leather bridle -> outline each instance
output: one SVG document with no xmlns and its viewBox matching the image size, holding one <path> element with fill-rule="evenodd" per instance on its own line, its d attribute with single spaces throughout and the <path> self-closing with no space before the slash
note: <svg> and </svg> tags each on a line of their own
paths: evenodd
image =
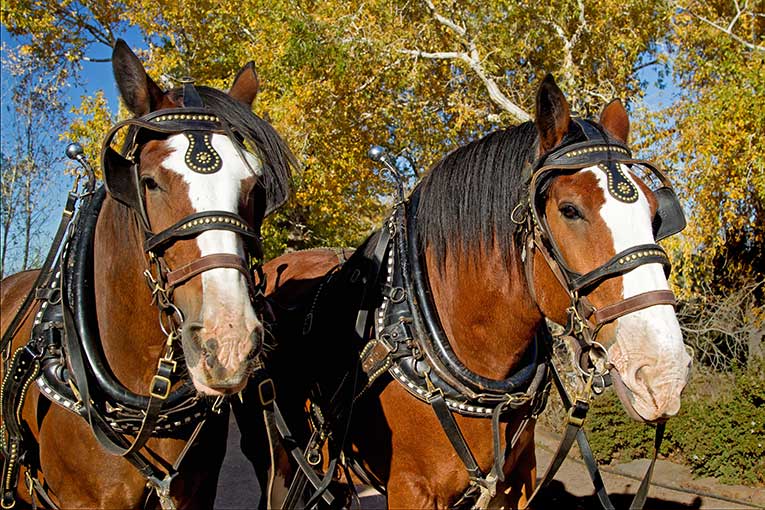
<svg viewBox="0 0 765 510">
<path fill-rule="evenodd" d="M 659 205 L 654 224 L 654 238 L 658 240 L 678 232 L 685 227 L 685 218 L 667 177 L 650 162 L 633 159 L 627 146 L 612 138 L 596 124 L 582 119 L 573 119 L 585 135 L 586 141 L 565 146 L 539 158 L 534 164 L 530 182 L 528 208 L 525 230 L 524 261 L 527 280 L 534 301 L 538 303 L 534 287 L 533 269 L 534 253 L 538 251 L 569 297 L 568 318 L 566 333 L 577 338 L 584 350 L 589 351 L 594 348 L 606 355 L 604 346 L 597 342 L 597 336 L 602 327 L 630 313 L 656 305 L 676 305 L 675 295 L 669 290 L 655 290 L 642 293 L 599 308 L 594 306 L 587 296 L 603 282 L 622 275 L 642 265 L 656 263 L 661 264 L 668 277 L 671 270 L 671 264 L 664 249 L 655 243 L 633 246 L 616 254 L 605 263 L 585 274 L 574 271 L 566 262 L 552 234 L 544 213 L 545 193 L 554 177 L 575 172 L 597 165 L 607 174 L 609 192 L 618 200 L 629 203 L 637 200 L 638 190 L 620 167 L 626 165 L 639 165 L 647 169 L 662 185 L 655 191 Z"/>
<path fill-rule="evenodd" d="M 161 308 L 169 308 L 176 317 L 180 313 L 172 303 L 173 290 L 196 276 L 213 269 L 222 268 L 236 269 L 245 276 L 252 303 L 261 302 L 266 286 L 261 267 L 263 255 L 259 224 L 253 226 L 239 214 L 227 211 L 205 211 L 192 214 L 156 234 L 150 224 L 139 176 L 140 148 L 147 138 L 183 134 L 189 139 L 189 146 L 184 159 L 191 170 L 203 174 L 213 174 L 221 168 L 223 162 L 211 144 L 211 134 L 218 133 L 230 137 L 243 162 L 248 164 L 239 141 L 243 138 L 223 120 L 206 108 L 192 82 L 186 81 L 183 87 L 183 107 L 154 111 L 142 117 L 123 121 L 114 126 L 106 136 L 102 151 L 102 165 L 106 187 L 112 197 L 130 208 L 136 213 L 144 235 L 143 247 L 148 259 L 148 268 L 145 273 L 147 284 Z M 179 240 L 193 238 L 209 230 L 226 230 L 244 237 L 247 260 L 236 254 L 218 253 L 202 256 L 178 268 L 170 268 L 163 257 L 164 252 Z M 112 148 L 111 143 L 115 136 L 126 128 L 130 128 L 128 140 L 124 147 L 124 156 Z M 257 275 L 257 283 L 252 275 Z"/>
</svg>

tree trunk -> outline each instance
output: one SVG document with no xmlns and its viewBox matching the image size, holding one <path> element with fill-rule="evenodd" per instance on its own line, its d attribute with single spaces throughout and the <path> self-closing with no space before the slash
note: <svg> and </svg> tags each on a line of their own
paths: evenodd
<svg viewBox="0 0 765 510">
<path fill-rule="evenodd" d="M 25 175 L 24 216 L 25 225 L 24 246 L 22 270 L 28 269 L 31 238 L 31 227 L 33 210 L 31 193 L 32 187 L 33 170 L 31 163 Z"/>
</svg>

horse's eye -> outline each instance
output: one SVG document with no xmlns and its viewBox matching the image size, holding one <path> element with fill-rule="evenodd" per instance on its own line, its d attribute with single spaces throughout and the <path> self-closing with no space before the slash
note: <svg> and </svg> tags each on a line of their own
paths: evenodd
<svg viewBox="0 0 765 510">
<path fill-rule="evenodd" d="M 159 186 L 155 180 L 153 178 L 149 177 L 142 177 L 141 179 L 141 183 L 147 190 L 151 191 L 155 190 L 159 188 Z"/>
<path fill-rule="evenodd" d="M 583 217 L 579 210 L 573 205 L 569 203 L 563 203 L 559 208 L 559 210 L 564 217 L 570 220 L 575 220 L 580 219 Z"/>
</svg>

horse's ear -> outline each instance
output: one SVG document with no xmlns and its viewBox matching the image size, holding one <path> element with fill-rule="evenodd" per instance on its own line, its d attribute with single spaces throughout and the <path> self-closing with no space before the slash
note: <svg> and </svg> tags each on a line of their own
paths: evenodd
<svg viewBox="0 0 765 510">
<path fill-rule="evenodd" d="M 112 55 L 112 65 L 116 82 L 121 96 L 129 111 L 138 117 L 145 115 L 158 108 L 164 97 L 164 92 L 147 74 L 139 59 L 122 39 L 118 39 L 115 44 Z"/>
<path fill-rule="evenodd" d="M 234 79 L 234 81 L 229 93 L 231 97 L 249 106 L 251 106 L 259 90 L 260 83 L 255 67 L 254 62 L 250 61 L 242 67 Z"/>
<path fill-rule="evenodd" d="M 619 99 L 615 99 L 605 106 L 600 118 L 600 123 L 609 133 L 620 141 L 626 144 L 628 143 L 629 129 L 629 121 L 627 113 L 622 103 Z"/>
<path fill-rule="evenodd" d="M 540 155 L 547 152 L 559 144 L 568 131 L 571 120 L 569 104 L 551 74 L 547 74 L 538 91 L 536 101 L 536 124 L 540 140 L 539 147 Z"/>
</svg>

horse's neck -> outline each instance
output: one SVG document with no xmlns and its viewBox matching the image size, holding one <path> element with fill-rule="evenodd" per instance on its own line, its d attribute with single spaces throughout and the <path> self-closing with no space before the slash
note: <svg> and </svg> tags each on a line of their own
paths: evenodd
<svg viewBox="0 0 765 510">
<path fill-rule="evenodd" d="M 145 393 L 146 386 L 152 375 L 163 344 L 163 339 L 158 324 L 158 309 L 151 303 L 150 292 L 145 282 L 143 273 L 146 268 L 146 260 L 142 247 L 142 234 L 133 213 L 126 207 L 107 197 L 102 208 L 97 224 L 94 245 L 94 282 L 99 330 L 104 352 L 112 370 L 120 381 L 133 391 Z"/>
<path fill-rule="evenodd" d="M 471 370 L 485 377 L 501 379 L 509 376 L 529 345 L 542 318 L 529 293 L 522 265 L 516 253 L 510 253 L 509 265 L 495 249 L 490 258 L 478 253 L 467 253 L 460 258 L 448 253 L 442 272 L 438 270 L 438 265 L 429 252 L 427 257 L 428 273 L 435 304 L 444 330 L 457 357 Z"/>
</svg>

